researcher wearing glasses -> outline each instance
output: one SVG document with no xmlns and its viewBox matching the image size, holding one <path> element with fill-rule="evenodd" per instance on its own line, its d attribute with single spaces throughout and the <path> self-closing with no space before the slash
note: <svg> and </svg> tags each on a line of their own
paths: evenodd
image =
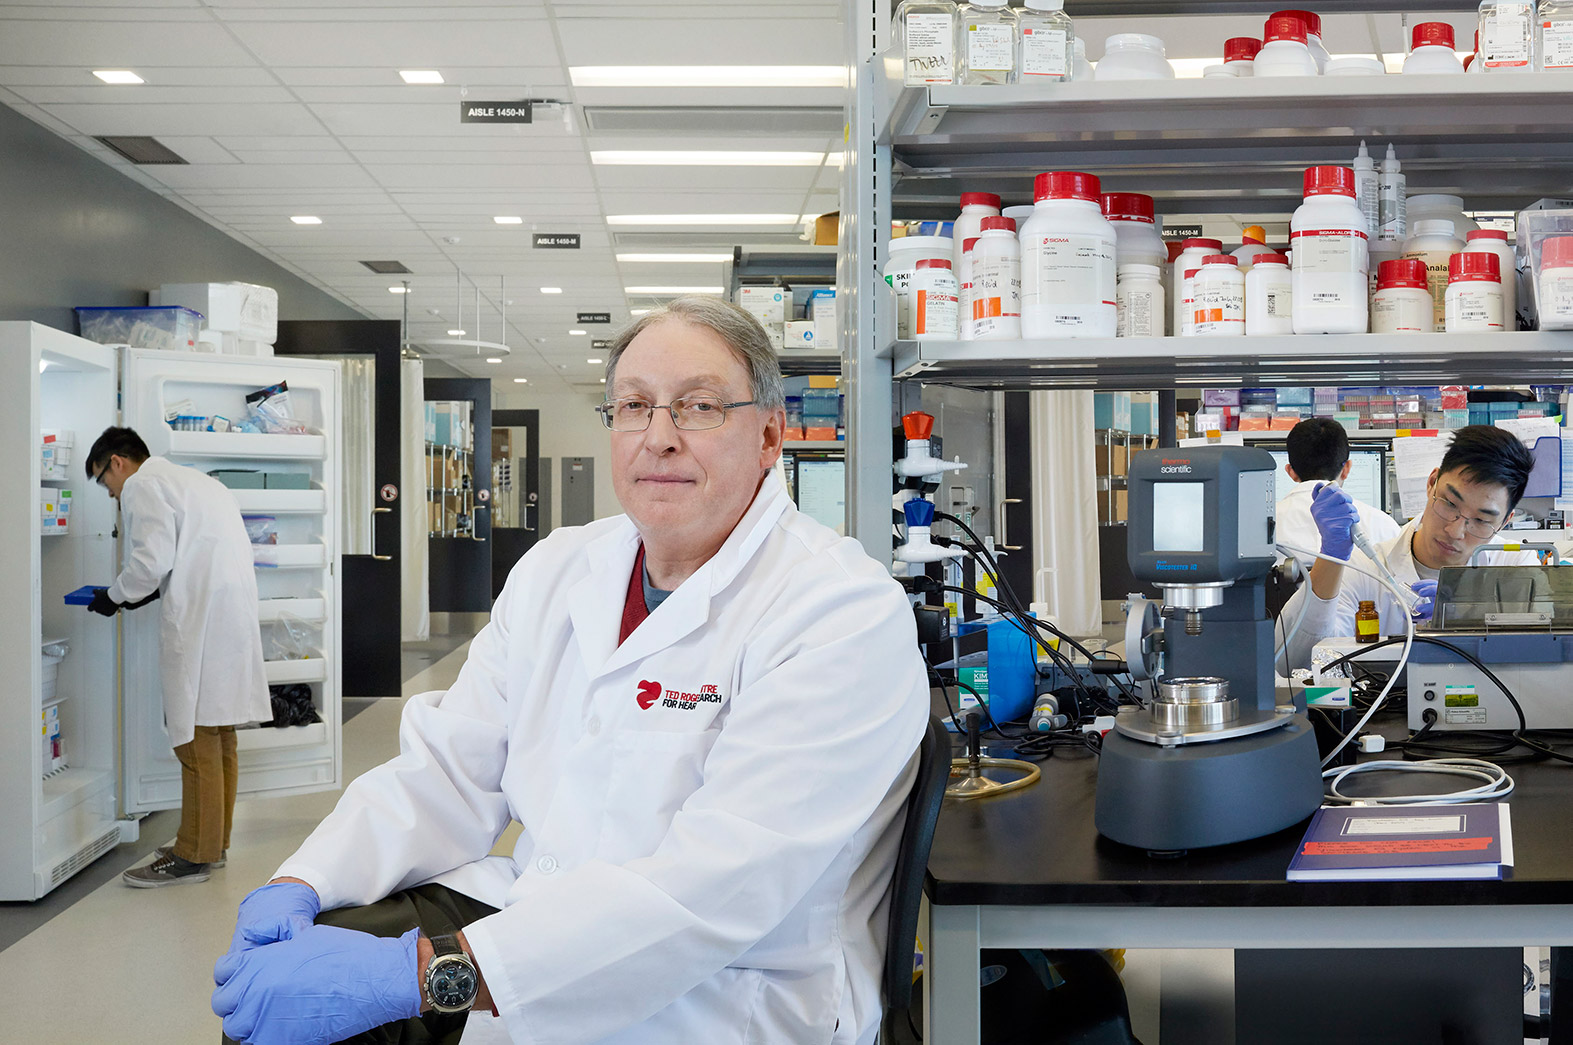
<svg viewBox="0 0 1573 1045">
<path fill-rule="evenodd" d="M 1312 566 L 1308 580 L 1284 608 L 1280 620 L 1293 623 L 1304 608 L 1305 615 L 1279 667 L 1309 667 L 1314 644 L 1324 638 L 1354 636 L 1355 615 L 1362 600 L 1373 601 L 1378 609 L 1382 636 L 1402 635 L 1406 614 L 1421 622 L 1430 619 L 1440 568 L 1467 565 L 1476 550 L 1494 539 L 1523 495 L 1534 462 L 1531 454 L 1514 435 L 1492 426 L 1476 425 L 1458 429 L 1439 467 L 1428 476 L 1426 508 L 1392 539 L 1374 545 L 1399 583 L 1408 585 L 1421 598 L 1412 613 L 1372 576 L 1320 558 Z M 1360 516 L 1354 500 L 1341 489 L 1327 484 L 1316 491 L 1310 510 L 1320 536 L 1320 551 L 1375 574 L 1377 566 L 1353 546 L 1353 526 Z M 1533 552 L 1485 552 L 1478 562 L 1483 565 L 1535 565 L 1539 560 Z"/>
<path fill-rule="evenodd" d="M 783 387 L 777 357 L 757 320 L 719 299 L 684 298 L 644 317 L 615 339 L 606 364 L 606 400 L 596 408 L 608 431 L 614 486 L 625 515 L 554 531 L 516 564 L 452 689 L 411 697 L 403 713 L 398 757 L 354 780 L 333 811 L 268 883 L 242 901 L 233 945 L 216 965 L 213 1005 L 230 1039 L 273 1042 L 453 1042 L 472 1020 L 517 1042 L 870 1043 L 878 1032 L 885 901 L 929 698 L 910 605 L 883 565 L 795 508 L 773 470 L 784 439 Z M 492 853 L 511 821 L 521 825 L 517 841 Z"/>
</svg>

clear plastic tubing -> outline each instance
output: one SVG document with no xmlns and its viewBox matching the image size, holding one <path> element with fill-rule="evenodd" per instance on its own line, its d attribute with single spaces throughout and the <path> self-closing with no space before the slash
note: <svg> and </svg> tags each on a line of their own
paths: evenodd
<svg viewBox="0 0 1573 1045">
<path fill-rule="evenodd" d="M 1424 263 L 1417 259 L 1395 259 L 1382 262 L 1379 266 L 1377 288 L 1372 310 L 1371 327 L 1374 334 L 1406 334 L 1429 333 L 1435 330 L 1431 299 Z"/>
<path fill-rule="evenodd" d="M 1250 77 L 1254 75 L 1254 59 L 1262 47 L 1262 41 L 1247 36 L 1225 39 L 1224 50 L 1224 65 L 1231 75 L 1237 77 Z"/>
<path fill-rule="evenodd" d="M 1539 326 L 1541 330 L 1573 330 L 1573 236 L 1551 236 L 1541 241 L 1539 269 L 1535 276 L 1537 282 Z"/>
<path fill-rule="evenodd" d="M 1244 332 L 1248 336 L 1277 336 L 1293 334 L 1292 307 L 1292 282 L 1288 256 L 1277 253 L 1264 253 L 1254 256 L 1251 269 L 1245 275 L 1245 295 L 1246 315 Z"/>
<path fill-rule="evenodd" d="M 1265 24 L 1263 46 L 1253 60 L 1253 75 L 1258 78 L 1280 76 L 1316 76 L 1319 72 L 1317 62 L 1308 46 L 1304 21 L 1297 16 L 1280 14 L 1270 17 Z"/>
<path fill-rule="evenodd" d="M 1173 299 L 1171 310 L 1171 333 L 1176 336 L 1189 336 L 1189 330 L 1194 318 L 1192 311 L 1192 285 L 1191 278 L 1200 268 L 1204 258 L 1223 252 L 1222 241 L 1211 238 L 1190 238 L 1183 241 L 1181 253 L 1174 259 L 1170 287 L 1170 293 Z"/>
<path fill-rule="evenodd" d="M 1514 332 L 1517 328 L 1516 273 L 1516 260 L 1514 251 L 1508 244 L 1508 237 L 1505 231 L 1490 229 L 1478 229 L 1467 233 L 1464 252 L 1488 252 L 1494 254 L 1498 259 L 1503 295 L 1503 315 L 1504 329 Z"/>
<path fill-rule="evenodd" d="M 1449 279 L 1446 296 L 1445 331 L 1450 332 L 1490 332 L 1503 330 L 1503 298 L 1500 271 L 1496 255 L 1486 252 L 1462 252 L 1452 256 L 1449 265 Z"/>
<path fill-rule="evenodd" d="M 1321 34 L 1322 26 L 1320 15 L 1312 11 L 1300 9 L 1289 9 L 1276 12 L 1271 17 L 1282 15 L 1300 18 L 1305 27 L 1306 42 L 1316 64 L 1318 74 L 1324 73 L 1330 56 L 1323 43 Z"/>
<path fill-rule="evenodd" d="M 963 336 L 976 340 L 1016 340 L 1021 338 L 1021 253 L 1014 220 L 1001 216 L 983 218 L 981 234 L 969 253 L 972 288 L 968 311 L 963 318 Z"/>
<path fill-rule="evenodd" d="M 1354 173 L 1349 167 L 1317 166 L 1304 171 L 1304 201 L 1291 218 L 1293 321 L 1295 334 L 1365 333 L 1368 319 L 1368 263 L 1365 219 L 1354 200 Z"/>
<path fill-rule="evenodd" d="M 958 340 L 958 285 L 948 258 L 927 258 L 917 262 L 913 280 L 913 338 L 920 339 Z"/>
<path fill-rule="evenodd" d="M 1195 336 L 1245 336 L 1245 276 L 1239 270 L 1235 260 L 1231 255 L 1216 254 L 1205 257 L 1194 282 L 1193 327 Z"/>
<path fill-rule="evenodd" d="M 1047 172 L 1037 175 L 1034 184 L 1035 209 L 1022 230 L 1022 326 L 1024 339 L 1113 338 L 1117 327 L 1116 290 L 1116 229 L 1101 213 L 1099 178 L 1081 172 Z"/>
<path fill-rule="evenodd" d="M 1411 259 L 1419 259 L 1425 264 L 1430 289 L 1433 299 L 1434 323 L 1439 329 L 1444 323 L 1445 297 L 1449 276 L 1449 262 L 1451 257 L 1464 249 L 1465 242 L 1455 235 L 1453 222 L 1444 218 L 1429 218 L 1416 221 L 1413 226 L 1414 233 L 1405 241 L 1403 257 Z"/>
<path fill-rule="evenodd" d="M 954 270 L 958 285 L 958 332 L 960 340 L 971 340 L 973 336 L 970 318 L 972 311 L 973 276 L 972 272 L 976 246 L 979 237 L 972 237 L 963 241 L 960 263 Z"/>
<path fill-rule="evenodd" d="M 1116 336 L 1120 338 L 1135 337 L 1160 337 L 1164 335 L 1165 295 L 1160 276 L 1160 266 L 1137 262 L 1131 262 L 1119 266 L 1117 297 L 1118 314 Z"/>
<path fill-rule="evenodd" d="M 983 218 L 991 216 L 1000 216 L 1001 200 L 997 194 L 986 192 L 967 192 L 960 195 L 960 212 L 953 224 L 953 240 L 955 252 L 952 258 L 954 271 L 961 272 L 961 255 L 966 240 L 979 237 Z"/>
<path fill-rule="evenodd" d="M 1412 33 L 1412 50 L 1404 61 L 1402 70 L 1404 74 L 1464 74 L 1463 64 L 1454 50 L 1454 31 L 1450 24 L 1442 22 L 1424 22 L 1414 26 Z"/>
</svg>

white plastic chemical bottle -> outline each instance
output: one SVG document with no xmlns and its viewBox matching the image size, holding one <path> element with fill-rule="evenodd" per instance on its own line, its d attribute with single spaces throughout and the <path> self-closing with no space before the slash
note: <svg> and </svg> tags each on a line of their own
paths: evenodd
<svg viewBox="0 0 1573 1045">
<path fill-rule="evenodd" d="M 1243 336 L 1245 332 L 1245 278 L 1231 255 L 1215 254 L 1203 258 L 1203 264 L 1194 281 L 1193 327 L 1195 336 Z"/>
<path fill-rule="evenodd" d="M 1018 34 L 1017 15 L 1007 4 L 1007 0 L 973 0 L 959 7 L 961 22 L 960 72 L 959 83 L 971 85 L 1015 83 Z"/>
<path fill-rule="evenodd" d="M 970 253 L 972 289 L 969 312 L 963 322 L 973 340 L 1016 340 L 1021 338 L 1021 253 L 1014 220 L 1001 216 L 983 218 L 981 234 Z"/>
<path fill-rule="evenodd" d="M 1454 30 L 1450 24 L 1442 22 L 1423 22 L 1415 25 L 1412 32 L 1412 50 L 1403 63 L 1402 72 L 1406 74 L 1464 74 L 1463 64 L 1454 50 Z"/>
<path fill-rule="evenodd" d="M 1238 77 L 1250 77 L 1254 75 L 1254 59 L 1262 47 L 1262 41 L 1247 36 L 1225 39 L 1224 50 L 1224 65 L 1231 75 Z"/>
<path fill-rule="evenodd" d="M 1573 236 L 1553 236 L 1542 240 L 1540 251 L 1540 264 L 1537 276 L 1539 328 L 1543 330 L 1573 330 Z"/>
<path fill-rule="evenodd" d="M 1367 150 L 1365 142 L 1362 140 L 1353 164 L 1355 175 L 1357 205 L 1366 217 L 1368 236 L 1375 238 L 1380 228 L 1380 179 L 1374 163 Z"/>
<path fill-rule="evenodd" d="M 981 231 L 981 222 L 986 217 L 1000 215 L 1001 199 L 997 194 L 985 192 L 970 192 L 960 194 L 960 212 L 953 224 L 953 239 L 956 249 L 953 259 L 953 270 L 959 272 L 961 267 L 961 254 L 966 240 L 978 237 Z"/>
<path fill-rule="evenodd" d="M 978 237 L 972 237 L 963 241 L 960 263 L 955 269 L 958 286 L 958 334 L 960 340 L 971 340 L 973 336 L 970 318 L 972 313 L 973 275 L 972 271 Z"/>
<path fill-rule="evenodd" d="M 1304 200 L 1291 219 L 1293 320 L 1295 334 L 1340 333 L 1363 333 L 1367 331 L 1368 309 L 1367 250 L 1363 216 L 1354 200 L 1354 172 L 1347 167 L 1319 166 L 1307 169 L 1303 177 Z"/>
<path fill-rule="evenodd" d="M 1413 234 L 1405 241 L 1403 257 L 1420 260 L 1425 264 L 1434 305 L 1434 324 L 1438 329 L 1443 326 L 1450 257 L 1464 249 L 1464 241 L 1455 235 L 1453 221 L 1437 218 L 1415 221 Z"/>
<path fill-rule="evenodd" d="M 1190 328 L 1193 322 L 1193 277 L 1200 269 L 1205 258 L 1222 252 L 1222 241 L 1211 238 L 1189 238 L 1183 241 L 1181 253 L 1173 261 L 1170 289 L 1173 300 L 1171 311 L 1171 332 L 1176 336 L 1190 336 Z"/>
<path fill-rule="evenodd" d="M 913 297 L 912 285 L 918 261 L 928 258 L 942 258 L 949 259 L 953 257 L 953 244 L 950 237 L 934 236 L 910 236 L 891 239 L 887 247 L 888 258 L 881 272 L 896 297 L 897 337 L 901 340 L 908 340 L 912 337 Z"/>
<path fill-rule="evenodd" d="M 1018 17 L 1020 30 L 1019 81 L 1025 83 L 1065 81 L 1071 78 L 1074 33 L 1071 18 L 1063 12 L 1064 0 L 1025 0 Z"/>
<path fill-rule="evenodd" d="M 1407 233 L 1406 216 L 1406 178 L 1402 173 L 1393 144 L 1389 143 L 1379 176 L 1379 239 L 1402 242 Z"/>
<path fill-rule="evenodd" d="M 1259 225 L 1250 225 L 1243 228 L 1241 246 L 1231 252 L 1237 263 L 1241 272 L 1245 273 L 1249 272 L 1257 256 L 1273 253 L 1265 241 L 1266 231 Z"/>
<path fill-rule="evenodd" d="M 1095 66 L 1086 59 L 1085 42 L 1078 36 L 1073 40 L 1071 81 L 1091 81 L 1095 79 Z"/>
<path fill-rule="evenodd" d="M 1273 16 L 1281 15 L 1299 18 L 1305 26 L 1306 42 L 1316 64 L 1318 74 L 1324 73 L 1330 56 L 1322 41 L 1322 27 L 1320 15 L 1312 11 L 1300 9 L 1289 9 L 1275 12 Z"/>
<path fill-rule="evenodd" d="M 1496 255 L 1484 252 L 1460 252 L 1450 259 L 1448 288 L 1446 294 L 1445 328 L 1447 332 L 1487 332 L 1504 330 L 1501 276 Z"/>
<path fill-rule="evenodd" d="M 1515 253 L 1508 243 L 1508 237 L 1506 231 L 1491 229 L 1478 229 L 1467 233 L 1464 252 L 1488 252 L 1497 256 L 1503 295 L 1503 329 L 1510 331 L 1517 331 L 1517 309 L 1516 290 L 1517 286 Z"/>
<path fill-rule="evenodd" d="M 1573 0 L 1541 0 L 1538 7 L 1539 39 L 1538 44 L 1539 68 L 1550 71 L 1573 71 Z"/>
<path fill-rule="evenodd" d="M 904 86 L 950 85 L 956 81 L 956 40 L 958 33 L 958 9 L 953 0 L 903 0 L 897 10 L 895 21 L 900 38 L 900 49 L 904 59 Z"/>
<path fill-rule="evenodd" d="M 928 258 L 917 261 L 913 281 L 913 338 L 920 339 L 957 340 L 959 335 L 958 318 L 958 286 L 948 258 Z"/>
<path fill-rule="evenodd" d="M 1136 193 L 1104 193 L 1100 199 L 1101 211 L 1117 232 L 1117 267 L 1134 262 L 1163 266 L 1167 266 L 1168 252 L 1156 225 L 1154 202 L 1150 195 Z"/>
<path fill-rule="evenodd" d="M 1034 205 L 1030 204 L 1002 207 L 1000 215 L 1012 219 L 1018 232 L 1018 239 L 1027 219 L 1036 211 Z"/>
<path fill-rule="evenodd" d="M 1104 54 L 1095 71 L 1095 79 L 1106 80 L 1173 79 L 1175 75 L 1172 65 L 1168 62 L 1162 40 L 1154 35 L 1136 33 L 1119 33 L 1106 38 Z"/>
<path fill-rule="evenodd" d="M 1307 45 L 1305 24 L 1299 17 L 1292 15 L 1275 15 L 1267 19 L 1264 30 L 1264 43 L 1253 62 L 1253 74 L 1256 78 L 1279 76 L 1318 76 L 1318 63 Z"/>
<path fill-rule="evenodd" d="M 1116 231 L 1102 215 L 1100 204 L 1100 182 L 1096 176 L 1078 172 L 1047 172 L 1037 175 L 1034 184 L 1035 211 L 1022 230 L 1022 325 L 1024 338 L 1113 338 L 1117 324 L 1116 295 Z"/>
<path fill-rule="evenodd" d="M 1377 289 L 1372 310 L 1371 325 L 1373 333 L 1388 334 L 1430 333 L 1435 330 L 1431 298 L 1424 264 L 1417 259 L 1395 259 L 1382 262 L 1379 267 Z"/>
<path fill-rule="evenodd" d="M 1478 8 L 1477 61 L 1487 73 L 1504 72 L 1527 72 L 1534 70 L 1534 49 L 1536 22 L 1536 3 L 1532 0 L 1482 0 Z"/>
<path fill-rule="evenodd" d="M 1277 253 L 1264 253 L 1254 256 L 1252 267 L 1245 277 L 1246 312 L 1245 331 L 1246 336 L 1290 335 L 1294 333 L 1292 314 L 1292 281 L 1288 257 Z"/>
<path fill-rule="evenodd" d="M 1164 333 L 1164 291 L 1160 278 L 1161 267 L 1136 261 L 1120 265 L 1118 272 L 1117 305 L 1117 337 L 1161 337 Z"/>
</svg>

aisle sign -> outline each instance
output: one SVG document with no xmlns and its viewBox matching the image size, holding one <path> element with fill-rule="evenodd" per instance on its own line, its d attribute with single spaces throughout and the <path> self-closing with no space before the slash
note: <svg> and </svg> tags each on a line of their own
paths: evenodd
<svg viewBox="0 0 1573 1045">
<path fill-rule="evenodd" d="M 583 324 L 594 324 L 599 323 L 610 324 L 611 320 L 611 316 L 609 312 L 577 312 L 577 322 Z"/>
<path fill-rule="evenodd" d="M 553 233 L 532 233 L 532 246 L 537 249 L 580 249 L 580 234 Z"/>
<path fill-rule="evenodd" d="M 532 120 L 531 102 L 527 100 L 517 101 L 460 101 L 461 123 L 491 123 L 530 124 Z"/>
<path fill-rule="evenodd" d="M 610 339 L 592 339 L 592 350 L 598 350 L 609 349 L 612 343 Z"/>
</svg>

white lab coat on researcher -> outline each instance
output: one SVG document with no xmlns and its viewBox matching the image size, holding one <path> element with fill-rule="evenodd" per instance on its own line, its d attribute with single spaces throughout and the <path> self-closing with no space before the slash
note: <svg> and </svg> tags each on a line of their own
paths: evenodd
<svg viewBox="0 0 1573 1045">
<path fill-rule="evenodd" d="M 129 548 L 128 560 L 107 594 L 119 603 L 136 602 L 159 590 L 160 636 L 159 659 L 165 723 L 172 747 L 192 742 L 195 726 L 226 726 L 273 719 L 263 660 L 253 554 L 238 504 L 228 489 L 210 476 L 155 456 L 147 459 L 124 483 L 119 505 Z"/>
<path fill-rule="evenodd" d="M 1384 637 L 1404 634 L 1408 608 L 1400 604 L 1383 583 L 1371 576 L 1347 568 L 1343 571 L 1339 593 L 1334 599 L 1324 600 L 1316 596 L 1309 580 L 1305 581 L 1279 614 L 1283 630 L 1292 627 L 1304 605 L 1305 615 L 1289 647 L 1287 662 L 1290 668 L 1311 667 L 1312 649 L 1323 638 L 1352 638 L 1360 600 L 1373 601 L 1380 616 L 1380 634 Z M 1420 521 L 1418 517 L 1404 526 L 1397 536 L 1376 546 L 1399 584 L 1407 588 L 1421 578 L 1411 550 L 1411 542 Z M 1536 565 L 1540 560 L 1533 551 L 1483 553 L 1477 561 L 1477 565 L 1498 566 Z M 1348 558 L 1351 565 L 1373 573 L 1379 573 L 1377 565 L 1356 548 Z"/>
<path fill-rule="evenodd" d="M 716 555 L 678 587 L 619 647 L 617 637 L 640 536 L 626 515 L 554 532 L 519 561 L 451 690 L 412 697 L 403 714 L 399 757 L 353 781 L 336 808 L 278 872 L 313 884 L 326 908 L 374 902 L 389 893 L 433 879 L 502 910 L 464 930 L 514 1043 L 616 1042 L 620 1045 L 799 1045 L 872 1041 L 877 1029 L 888 887 L 928 709 L 928 687 L 909 603 L 891 577 L 859 547 L 797 511 L 774 475 L 767 475 L 752 505 Z M 486 856 L 512 818 L 524 827 L 511 857 Z"/>
<path fill-rule="evenodd" d="M 1321 548 L 1321 537 L 1310 511 L 1316 488 L 1325 484 L 1325 480 L 1313 480 L 1293 484 L 1286 495 L 1277 502 L 1275 534 L 1277 542 L 1307 550 L 1292 553 L 1304 569 L 1309 571 L 1315 560 L 1313 553 Z M 1379 545 L 1396 537 L 1401 529 L 1401 525 L 1381 509 L 1355 499 L 1361 522 L 1372 543 Z"/>
</svg>

